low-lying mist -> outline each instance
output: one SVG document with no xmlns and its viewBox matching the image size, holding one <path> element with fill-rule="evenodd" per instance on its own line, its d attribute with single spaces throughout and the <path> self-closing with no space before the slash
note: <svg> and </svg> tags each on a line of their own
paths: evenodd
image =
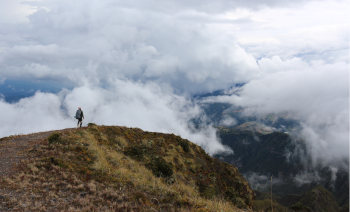
<svg viewBox="0 0 350 212">
<path fill-rule="evenodd" d="M 176 134 L 200 145 L 210 154 L 232 152 L 229 148 L 222 145 L 219 139 L 216 135 L 216 130 L 210 125 L 195 128 L 190 120 L 203 115 L 201 109 L 185 97 L 166 92 L 154 83 L 149 83 L 145 84 L 116 79 L 110 81 L 109 88 L 105 89 L 88 85 L 74 88 L 73 90 L 63 90 L 57 94 L 37 92 L 34 96 L 22 99 L 18 102 L 13 104 L 7 103 L 4 100 L 0 101 L 0 111 L 7 111 L 2 116 L 0 123 L 0 137 L 16 134 L 22 134 L 66 128 L 76 127 L 77 121 L 73 118 L 78 107 L 82 107 L 85 118 L 83 122 L 84 127 L 88 123 L 95 123 L 99 125 L 115 125 L 141 128 L 142 130 Z"/>
<path fill-rule="evenodd" d="M 209 97 L 201 101 L 204 103 L 216 103 L 214 102 L 228 103 L 246 108 L 243 114 L 259 116 L 271 113 L 281 113 L 288 114 L 288 116 L 301 122 L 301 131 L 296 136 L 302 138 L 306 143 L 306 150 L 308 155 L 311 159 L 309 167 L 323 166 L 336 167 L 349 172 L 349 80 L 348 65 L 345 63 L 330 64 L 326 65 L 316 63 L 310 65 L 304 64 L 305 66 L 301 69 L 294 69 L 271 73 L 264 73 L 261 78 L 253 80 L 239 88 L 235 88 L 226 92 L 227 94 L 234 93 L 231 95 Z M 266 69 L 267 64 L 260 64 L 262 69 Z M 269 62 L 273 63 L 273 59 Z"/>
</svg>

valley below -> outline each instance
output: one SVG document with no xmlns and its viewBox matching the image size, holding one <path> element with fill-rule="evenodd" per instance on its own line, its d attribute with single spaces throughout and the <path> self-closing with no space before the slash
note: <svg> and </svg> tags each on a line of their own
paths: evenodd
<svg viewBox="0 0 350 212">
<path fill-rule="evenodd" d="M 316 167 L 309 167 L 305 165 L 305 161 L 301 160 L 302 156 L 294 154 L 296 148 L 301 152 L 306 152 L 306 146 L 304 140 L 293 140 L 288 134 L 281 132 L 275 132 L 267 134 L 262 134 L 257 132 L 245 131 L 241 131 L 224 127 L 217 127 L 223 144 L 228 146 L 234 150 L 234 154 L 228 155 L 216 155 L 220 160 L 236 165 L 245 178 L 248 180 L 253 189 L 263 192 L 269 192 L 271 188 L 271 176 L 273 176 L 272 183 L 273 193 L 280 197 L 291 194 L 296 195 L 303 195 L 317 186 L 322 186 L 332 193 L 340 206 L 344 207 L 348 204 L 349 198 L 349 174 L 344 170 L 339 170 L 335 173 L 327 167 L 318 166 Z"/>
</svg>

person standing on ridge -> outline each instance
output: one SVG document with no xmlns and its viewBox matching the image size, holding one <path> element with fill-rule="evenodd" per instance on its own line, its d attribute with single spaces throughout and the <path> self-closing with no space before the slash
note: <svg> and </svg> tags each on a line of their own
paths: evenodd
<svg viewBox="0 0 350 212">
<path fill-rule="evenodd" d="M 78 109 L 76 113 L 76 119 L 78 119 L 77 129 L 79 127 L 79 123 L 81 128 L 82 124 L 82 120 L 84 119 L 84 115 L 82 109 L 81 111 L 81 107 L 78 107 Z"/>
</svg>

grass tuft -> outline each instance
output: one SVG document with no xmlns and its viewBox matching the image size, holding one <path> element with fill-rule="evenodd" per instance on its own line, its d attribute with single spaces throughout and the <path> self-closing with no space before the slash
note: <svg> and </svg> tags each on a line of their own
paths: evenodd
<svg viewBox="0 0 350 212">
<path fill-rule="evenodd" d="M 49 144 L 58 143 L 59 143 L 61 137 L 61 133 L 57 132 L 53 133 L 48 137 L 48 140 Z"/>
</svg>

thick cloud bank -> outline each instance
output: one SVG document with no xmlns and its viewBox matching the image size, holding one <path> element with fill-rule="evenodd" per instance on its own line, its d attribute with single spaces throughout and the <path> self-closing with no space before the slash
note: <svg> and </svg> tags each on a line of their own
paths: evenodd
<svg viewBox="0 0 350 212">
<path fill-rule="evenodd" d="M 127 7 L 124 5 L 104 3 L 95 1 L 81 1 L 46 2 L 50 9 L 40 9 L 28 17 L 30 23 L 14 25 L 10 28 L 6 27 L 0 31 L 4 34 L 1 38 L 4 50 L 0 52 L 0 64 L 1 72 L 0 77 L 17 78 L 69 80 L 75 83 L 81 83 L 82 79 L 97 83 L 108 80 L 111 76 L 118 77 L 125 77 L 131 80 L 146 82 L 150 81 L 168 84 L 178 92 L 191 94 L 212 91 L 228 87 L 233 83 L 240 83 L 248 81 L 258 74 L 259 70 L 254 57 L 248 54 L 238 45 L 235 37 L 225 32 L 225 28 L 215 25 L 204 26 L 201 22 L 188 22 L 188 20 L 166 14 L 151 12 L 145 9 Z M 191 16 L 196 16 L 197 12 L 186 12 Z"/>
</svg>

